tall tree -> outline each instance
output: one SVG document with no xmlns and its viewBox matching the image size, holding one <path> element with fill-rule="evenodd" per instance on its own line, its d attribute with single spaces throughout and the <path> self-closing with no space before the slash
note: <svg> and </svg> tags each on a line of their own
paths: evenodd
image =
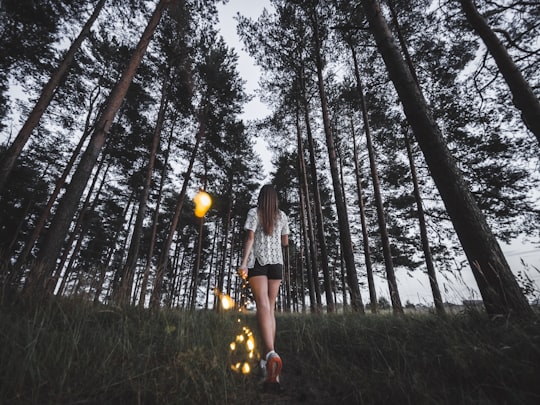
<svg viewBox="0 0 540 405">
<path fill-rule="evenodd" d="M 423 96 L 399 50 L 382 12 L 379 2 L 375 0 L 362 0 L 362 4 L 379 50 L 402 103 L 405 113 L 426 160 L 464 250 L 483 298 L 487 312 L 491 314 L 511 314 L 524 315 L 529 314 L 531 310 L 514 277 L 495 237 L 489 227 L 454 160 Z"/>
<path fill-rule="evenodd" d="M 527 127 L 535 136 L 540 144 L 540 100 L 536 97 L 532 88 L 526 80 L 501 41 L 477 9 L 473 0 L 460 0 L 464 12 L 470 24 L 475 31 L 482 39 L 494 59 L 512 94 L 512 100 L 515 106 L 520 110 L 523 121 Z"/>
<path fill-rule="evenodd" d="M 79 35 L 71 45 L 64 58 L 50 78 L 42 91 L 39 99 L 13 142 L 8 149 L 2 156 L 0 163 L 0 194 L 8 177 L 18 157 L 51 100 L 57 87 L 68 70 L 84 40 L 88 37 L 91 27 L 101 12 L 107 0 L 99 0 L 95 7 L 93 12 L 83 27 Z"/>
<path fill-rule="evenodd" d="M 145 181 L 140 194 L 138 211 L 131 237 L 127 260 L 122 272 L 119 289 L 117 296 L 117 302 L 125 305 L 130 302 L 133 281 L 135 269 L 139 255 L 139 249 L 149 194 L 151 186 L 156 157 L 160 141 L 163 124 L 167 110 L 168 102 L 168 96 L 169 76 L 167 71 L 164 76 L 162 87 L 162 93 L 160 106 L 152 140 L 152 145 L 149 153 Z"/>
<path fill-rule="evenodd" d="M 364 249 L 364 256 L 368 283 L 368 287 L 370 298 L 370 308 L 372 313 L 377 313 L 377 296 L 375 288 L 371 258 L 371 252 L 365 212 L 364 195 L 362 185 L 362 180 L 361 169 L 358 154 L 359 156 L 353 119 L 351 117 L 351 131 L 353 147 L 353 157 L 355 169 L 356 187 L 360 214 L 362 237 L 362 241 Z"/>
<path fill-rule="evenodd" d="M 437 313 L 443 315 L 445 311 L 441 294 L 437 279 L 433 258 L 429 241 L 424 209 L 419 187 L 418 177 L 410 140 L 406 128 L 404 134 L 405 145 L 409 162 L 414 195 L 416 204 L 422 247 L 428 276 Z M 391 14 L 392 22 L 397 33 L 400 46 L 410 71 L 415 81 L 419 85 L 418 77 L 410 55 L 406 41 L 402 32 L 397 14 L 392 0 L 387 1 Z"/>
<path fill-rule="evenodd" d="M 334 142 L 334 137 L 330 121 L 326 91 L 324 86 L 323 67 L 324 65 L 321 53 L 322 47 L 322 40 L 320 23 L 320 19 L 317 8 L 315 3 L 315 7 L 308 8 L 308 18 L 311 24 L 313 30 L 313 34 L 315 65 L 317 74 L 319 95 L 321 104 L 323 125 L 326 138 L 330 168 L 338 217 L 341 246 L 346 268 L 348 281 L 351 294 L 351 305 L 354 310 L 363 313 L 364 309 L 359 287 L 355 264 L 347 210 L 340 182 L 337 164 L 337 157 Z"/>
<path fill-rule="evenodd" d="M 150 306 L 156 309 L 160 307 L 163 281 L 169 260 L 169 251 L 172 245 L 173 239 L 179 223 L 186 195 L 189 182 L 195 162 L 201 141 L 206 131 L 208 106 L 205 101 L 198 115 L 199 125 L 196 135 L 188 166 L 185 173 L 182 188 L 177 198 L 176 207 L 174 211 L 173 216 L 169 225 L 166 239 L 163 246 L 158 264 L 151 296 L 150 301 Z"/>
<path fill-rule="evenodd" d="M 434 304 L 438 314 L 444 314 L 445 312 L 444 305 L 438 283 L 429 241 L 422 199 L 420 192 L 418 181 L 416 168 L 412 151 L 411 144 L 409 140 L 407 131 L 405 129 L 404 136 L 407 153 L 410 164 L 412 183 L 413 181 L 413 188 L 416 204 L 423 251 L 426 264 L 427 272 L 434 300 Z"/>
<path fill-rule="evenodd" d="M 370 165 L 371 174 L 379 227 L 387 279 L 392 306 L 394 313 L 403 313 L 403 310 L 396 280 L 388 233 L 379 181 L 379 176 L 373 143 L 365 98 L 356 53 L 354 46 L 350 43 L 350 47 L 353 61 L 356 84 L 361 112 L 364 124 L 364 130 Z"/>
<path fill-rule="evenodd" d="M 17 260 L 16 268 L 18 268 L 27 262 L 28 257 L 40 235 L 43 230 L 52 208 L 61 190 L 65 186 L 65 182 L 75 163 L 91 131 L 91 117 L 94 111 L 94 104 L 99 93 L 99 89 L 96 94 L 92 94 L 90 100 L 89 108 L 83 133 L 77 145 L 73 151 L 69 160 L 60 177 L 56 182 L 54 189 L 48 200 L 47 204 L 35 226 L 29 238 L 25 243 L 24 247 Z"/>
<path fill-rule="evenodd" d="M 307 204 L 306 209 L 307 218 L 309 227 L 308 234 L 313 239 L 312 246 L 313 252 L 312 256 L 313 276 L 315 283 L 315 293 L 319 298 L 318 277 L 315 247 L 318 245 L 320 249 L 320 260 L 323 272 L 328 313 L 334 311 L 334 301 L 331 292 L 331 286 L 329 264 L 327 249 L 326 238 L 319 183 L 319 175 L 316 162 L 317 158 L 315 144 L 310 116 L 311 116 L 311 107 L 308 98 L 306 84 L 304 64 L 302 60 L 299 72 L 300 100 L 301 98 L 304 114 L 304 120 L 307 138 L 310 164 L 309 167 L 314 203 L 314 208 L 316 220 L 317 238 L 317 244 L 313 234 L 311 217 L 308 188 L 304 191 Z"/>
<path fill-rule="evenodd" d="M 126 94 L 165 8 L 171 0 L 160 0 L 155 9 L 128 64 L 116 85 L 109 95 L 106 106 L 96 125 L 94 132 L 68 187 L 61 201 L 49 228 L 48 236 L 38 255 L 39 266 L 32 271 L 40 273 L 34 279 L 38 281 L 35 286 L 38 290 L 42 289 L 42 284 L 48 273 L 51 273 L 55 266 L 56 259 L 62 247 L 64 239 L 72 218 L 99 154 L 106 139 L 115 116 Z"/>
</svg>

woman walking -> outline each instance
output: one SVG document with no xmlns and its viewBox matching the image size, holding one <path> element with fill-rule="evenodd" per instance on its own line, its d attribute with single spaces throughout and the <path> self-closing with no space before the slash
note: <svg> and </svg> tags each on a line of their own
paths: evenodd
<svg viewBox="0 0 540 405">
<path fill-rule="evenodd" d="M 249 210 L 244 228 L 247 232 L 242 262 L 239 269 L 239 273 L 243 278 L 247 277 L 256 302 L 258 324 L 266 355 L 261 361 L 261 366 L 266 375 L 266 383 L 278 383 L 282 365 L 281 359 L 274 349 L 276 326 L 274 310 L 279 289 L 283 274 L 283 260 L 282 247 L 288 246 L 288 236 L 289 232 L 288 219 L 285 213 L 279 210 L 277 193 L 272 185 L 264 185 L 259 192 L 257 207 Z"/>
</svg>

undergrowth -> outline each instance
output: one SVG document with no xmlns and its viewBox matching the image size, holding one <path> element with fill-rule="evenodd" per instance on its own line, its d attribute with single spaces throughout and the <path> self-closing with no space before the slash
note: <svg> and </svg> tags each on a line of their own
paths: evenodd
<svg viewBox="0 0 540 405">
<path fill-rule="evenodd" d="M 489 319 L 485 314 L 472 311 L 441 317 L 431 314 L 408 314 L 404 316 L 343 314 L 278 314 L 276 348 L 283 360 L 282 393 L 264 393 L 260 378 L 253 373 L 246 375 L 232 371 L 229 345 L 246 325 L 256 333 L 256 320 L 253 314 L 166 310 L 154 311 L 144 309 L 94 305 L 78 300 L 53 299 L 41 304 L 19 302 L 0 305 L 0 400 L 2 404 L 227 404 L 280 403 L 333 404 L 342 402 L 368 404 L 540 404 L 540 318 L 521 320 Z"/>
</svg>

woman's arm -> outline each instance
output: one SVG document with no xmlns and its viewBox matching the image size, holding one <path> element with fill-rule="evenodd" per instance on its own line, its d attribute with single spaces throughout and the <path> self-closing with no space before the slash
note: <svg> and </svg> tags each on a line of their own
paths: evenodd
<svg viewBox="0 0 540 405">
<path fill-rule="evenodd" d="M 242 278 L 246 278 L 247 276 L 247 264 L 249 256 L 250 253 L 253 246 L 254 240 L 254 232 L 251 230 L 247 230 L 247 231 L 244 248 L 244 255 L 239 269 L 239 273 Z"/>
<path fill-rule="evenodd" d="M 285 235 L 281 235 L 281 243 L 283 247 L 289 246 L 288 245 L 288 234 L 283 234 Z"/>
</svg>

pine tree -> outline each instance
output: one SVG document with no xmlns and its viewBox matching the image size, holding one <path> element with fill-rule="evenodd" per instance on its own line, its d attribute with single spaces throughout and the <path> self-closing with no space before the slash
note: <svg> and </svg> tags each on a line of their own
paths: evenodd
<svg viewBox="0 0 540 405">
<path fill-rule="evenodd" d="M 32 283 L 39 293 L 43 285 L 43 280 L 54 270 L 56 259 L 60 251 L 72 217 L 97 158 L 105 141 L 113 120 L 119 108 L 140 63 L 147 47 L 164 10 L 170 0 L 161 0 L 157 5 L 155 10 L 122 76 L 109 96 L 107 104 L 95 128 L 90 141 L 72 178 L 71 183 L 61 201 L 49 229 L 47 238 L 39 253 L 38 260 L 40 264 L 33 272 L 39 274 L 32 274 L 33 279 Z"/>
<path fill-rule="evenodd" d="M 3 155 L 0 165 L 0 194 L 4 186 L 17 158 L 30 137 L 31 134 L 51 100 L 54 94 L 56 88 L 68 70 L 73 60 L 83 41 L 88 37 L 91 27 L 99 15 L 105 4 L 106 0 L 99 0 L 95 7 L 93 12 L 83 27 L 79 35 L 71 45 L 64 58 L 50 78 L 42 91 L 39 99 L 13 142 Z"/>
<path fill-rule="evenodd" d="M 498 243 L 494 237 L 459 171 L 455 162 L 448 150 L 439 128 L 435 122 L 419 88 L 413 78 L 396 45 L 395 41 L 381 12 L 379 2 L 372 0 L 363 0 L 362 3 L 373 34 L 390 76 L 398 93 L 408 120 L 422 149 L 427 162 L 468 259 L 482 295 L 487 312 L 491 314 L 511 314 L 524 315 L 530 313 L 530 308 L 510 270 Z"/>
</svg>

